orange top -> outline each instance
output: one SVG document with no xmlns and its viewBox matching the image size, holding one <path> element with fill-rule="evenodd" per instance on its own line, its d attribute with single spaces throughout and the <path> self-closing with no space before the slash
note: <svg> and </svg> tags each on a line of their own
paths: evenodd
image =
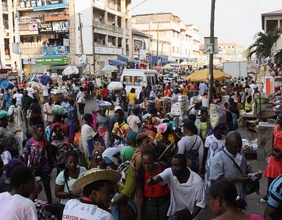
<svg viewBox="0 0 282 220">
<path fill-rule="evenodd" d="M 148 187 L 146 183 L 148 179 L 149 179 L 155 176 L 163 171 L 163 170 L 160 164 L 158 162 L 158 167 L 157 172 L 153 173 L 152 175 L 147 171 L 145 171 L 144 186 L 144 196 L 147 198 L 158 198 L 167 195 L 169 193 L 169 189 L 168 185 L 165 185 L 157 184 L 153 187 Z"/>
</svg>

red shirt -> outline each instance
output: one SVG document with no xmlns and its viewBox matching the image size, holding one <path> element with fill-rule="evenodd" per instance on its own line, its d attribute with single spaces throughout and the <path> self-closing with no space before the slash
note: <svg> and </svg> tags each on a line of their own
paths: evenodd
<svg viewBox="0 0 282 220">
<path fill-rule="evenodd" d="M 152 187 L 148 187 L 146 183 L 147 183 L 147 180 L 157 175 L 163 171 L 162 167 L 158 162 L 158 168 L 157 172 L 153 173 L 152 175 L 147 171 L 145 171 L 144 186 L 144 196 L 147 198 L 158 198 L 166 195 L 169 193 L 169 189 L 168 185 L 166 185 L 156 184 L 156 185 Z"/>
<path fill-rule="evenodd" d="M 103 97 L 107 97 L 108 93 L 108 89 L 107 88 L 103 88 L 101 91 L 102 98 Z"/>
</svg>

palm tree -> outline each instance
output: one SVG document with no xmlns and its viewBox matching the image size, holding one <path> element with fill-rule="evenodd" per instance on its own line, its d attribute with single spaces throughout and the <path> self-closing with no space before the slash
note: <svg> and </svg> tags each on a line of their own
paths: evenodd
<svg viewBox="0 0 282 220">
<path fill-rule="evenodd" d="M 251 58 L 254 53 L 257 57 L 257 59 L 266 58 L 270 56 L 271 56 L 271 50 L 273 46 L 274 43 L 276 43 L 282 33 L 282 29 L 276 29 L 267 33 L 259 32 L 254 36 L 255 42 L 251 45 L 248 48 L 249 53 L 248 54 L 248 58 Z"/>
</svg>

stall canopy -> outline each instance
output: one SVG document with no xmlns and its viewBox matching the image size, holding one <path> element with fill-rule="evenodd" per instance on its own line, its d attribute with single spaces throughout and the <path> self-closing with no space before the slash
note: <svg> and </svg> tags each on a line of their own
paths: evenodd
<svg viewBox="0 0 282 220">
<path fill-rule="evenodd" d="M 68 3 L 62 3 L 60 4 L 50 4 L 41 6 L 33 7 L 33 11 L 37 11 L 48 10 L 59 9 L 64 8 L 68 8 Z"/>
<path fill-rule="evenodd" d="M 52 71 L 61 70 L 63 70 L 69 66 L 73 66 L 79 69 L 82 69 L 82 65 L 64 65 L 62 66 L 55 66 L 51 68 Z"/>
<path fill-rule="evenodd" d="M 109 64 L 111 65 L 120 66 L 126 66 L 127 64 L 128 63 L 120 60 L 116 60 L 112 59 L 114 60 L 109 60 Z"/>
<path fill-rule="evenodd" d="M 105 66 L 102 68 L 102 71 L 116 71 L 119 69 L 115 66 L 109 65 Z"/>
<path fill-rule="evenodd" d="M 126 56 L 122 55 L 117 55 L 118 60 L 126 62 L 133 62 L 133 60 Z"/>
<path fill-rule="evenodd" d="M 195 82 L 207 81 L 205 80 L 209 79 L 209 71 L 208 69 L 204 69 L 204 70 L 197 71 L 193 73 L 186 77 L 185 78 L 184 80 L 187 80 Z M 233 78 L 232 77 L 232 76 L 226 73 L 219 70 L 213 70 L 214 80 L 217 80 L 221 81 L 226 78 L 229 79 Z"/>
</svg>

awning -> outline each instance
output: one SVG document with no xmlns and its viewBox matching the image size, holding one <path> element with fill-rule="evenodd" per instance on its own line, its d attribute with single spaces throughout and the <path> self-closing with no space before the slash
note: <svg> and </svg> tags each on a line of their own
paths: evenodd
<svg viewBox="0 0 282 220">
<path fill-rule="evenodd" d="M 109 64 L 111 65 L 120 66 L 126 66 L 127 64 L 128 63 L 120 60 L 109 60 Z"/>
<path fill-rule="evenodd" d="M 186 57 L 180 57 L 179 59 L 183 61 L 183 60 L 188 61 L 188 58 Z"/>
<path fill-rule="evenodd" d="M 122 55 L 117 55 L 118 60 L 126 62 L 133 62 L 133 60 L 126 56 Z"/>
<path fill-rule="evenodd" d="M 45 65 L 55 66 L 58 65 L 64 65 L 68 64 L 68 57 L 66 56 L 57 56 L 53 57 L 46 57 L 36 58 L 36 65 L 40 66 Z"/>
<path fill-rule="evenodd" d="M 53 70 L 63 70 L 67 67 L 70 66 L 74 66 L 78 68 L 78 69 L 82 69 L 82 65 L 64 65 L 60 66 L 55 66 L 50 69 Z"/>
<path fill-rule="evenodd" d="M 158 61 L 161 61 L 163 63 L 168 63 L 168 57 L 163 57 L 159 56 L 158 59 Z M 155 63 L 157 62 L 157 57 L 156 56 L 152 56 L 152 62 Z"/>
<path fill-rule="evenodd" d="M 68 3 L 63 3 L 59 4 L 52 4 L 41 6 L 33 7 L 33 11 L 37 11 L 50 10 L 64 8 L 68 8 Z"/>
</svg>

